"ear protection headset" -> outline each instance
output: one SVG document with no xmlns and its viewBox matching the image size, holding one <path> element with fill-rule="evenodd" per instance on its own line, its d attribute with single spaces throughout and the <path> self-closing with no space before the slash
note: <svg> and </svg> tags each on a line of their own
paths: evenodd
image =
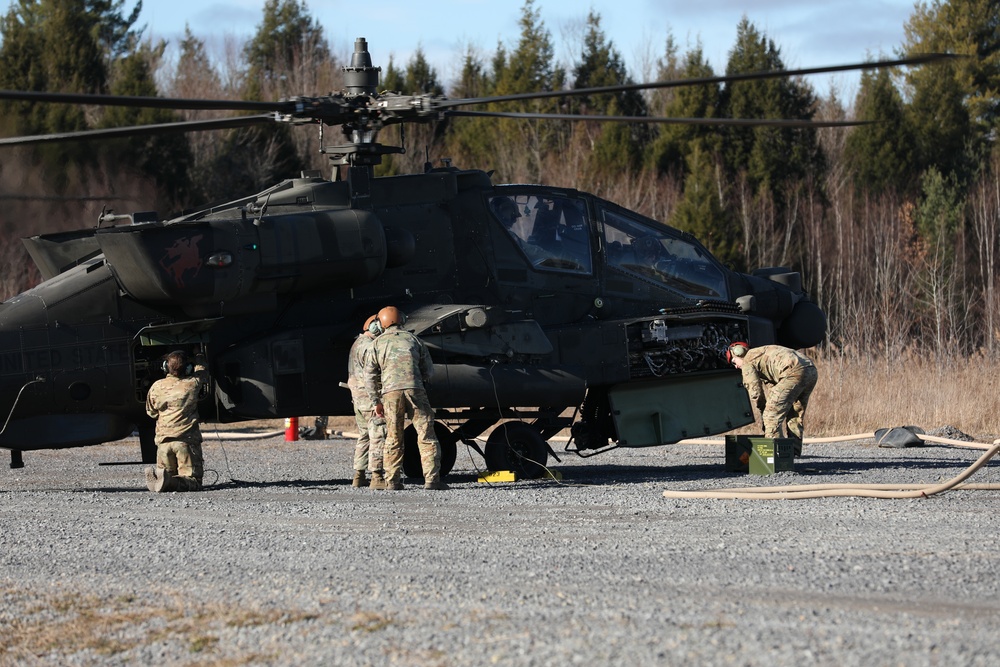
<svg viewBox="0 0 1000 667">
<path fill-rule="evenodd" d="M 728 346 L 725 357 L 727 364 L 732 365 L 732 361 L 733 357 L 744 357 L 749 349 L 749 345 L 747 343 L 740 341 L 735 341 Z"/>
<path fill-rule="evenodd" d="M 170 374 L 170 357 L 178 357 L 184 365 L 181 369 L 180 377 L 185 377 L 189 376 L 193 373 L 194 367 L 192 363 L 187 360 L 187 356 L 181 349 L 168 354 L 162 361 L 161 368 L 165 376 Z"/>
<path fill-rule="evenodd" d="M 366 321 L 364 329 L 369 333 L 376 336 L 380 335 L 383 331 L 377 315 L 373 315 Z"/>
</svg>

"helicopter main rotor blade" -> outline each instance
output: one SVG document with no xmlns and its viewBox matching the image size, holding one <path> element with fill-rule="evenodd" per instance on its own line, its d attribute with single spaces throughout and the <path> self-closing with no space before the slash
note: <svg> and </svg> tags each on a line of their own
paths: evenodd
<svg viewBox="0 0 1000 667">
<path fill-rule="evenodd" d="M 244 127 L 274 121 L 275 117 L 271 113 L 252 116 L 180 122 L 87 130 L 55 134 L 0 138 L 0 146 L 13 146 L 65 141 L 118 138 L 135 136 L 192 131 L 203 131 Z"/>
<path fill-rule="evenodd" d="M 359 91 L 335 93 L 317 97 L 293 97 L 271 102 L 235 100 L 166 98 L 144 96 L 136 97 L 113 95 L 0 90 L 0 100 L 16 100 L 29 102 L 170 109 L 247 111 L 266 111 L 271 113 L 251 116 L 114 128 L 105 128 L 53 134 L 0 139 L 0 147 L 64 141 L 116 138 L 172 132 L 201 131 L 243 127 L 266 122 L 338 124 L 348 136 L 364 137 L 355 144 L 368 146 L 385 126 L 413 122 L 429 122 L 449 116 L 475 116 L 549 120 L 650 123 L 727 126 L 840 127 L 866 124 L 858 121 L 821 121 L 773 119 L 670 118 L 635 116 L 615 116 L 460 110 L 456 107 L 503 102 L 553 98 L 565 98 L 704 84 L 713 84 L 924 64 L 961 57 L 950 54 L 931 53 L 890 60 L 790 70 L 756 72 L 719 76 L 565 90 L 541 91 L 488 97 L 451 100 L 437 95 L 403 95 L 392 92 L 377 93 L 375 85 L 365 86 Z"/>
<path fill-rule="evenodd" d="M 240 100 L 173 98 L 76 93 L 68 93 L 32 91 L 0 90 L 0 99 L 32 102 L 59 103 L 100 106 L 121 106 L 126 107 L 199 110 L 254 111 L 287 111 L 290 107 L 287 102 L 263 102 Z"/>
<path fill-rule="evenodd" d="M 555 114 L 520 112 L 502 112 L 449 110 L 445 113 L 449 117 L 494 117 L 523 119 L 607 122 L 654 123 L 725 126 L 767 126 L 801 128 L 812 127 L 848 127 L 868 124 L 872 121 L 820 121 L 777 119 L 690 118 L 651 117 L 643 116 L 616 116 L 569 114 Z"/>
<path fill-rule="evenodd" d="M 783 78 L 828 73 L 917 65 L 962 57 L 954 54 L 933 53 L 892 60 L 869 61 L 864 63 L 817 67 L 792 70 L 775 70 L 710 77 L 704 77 L 608 86 L 578 89 L 524 93 L 486 97 L 438 101 L 438 107 L 444 109 L 454 107 L 512 101 L 606 94 L 634 91 L 720 83 L 726 83 L 774 78 Z"/>
</svg>

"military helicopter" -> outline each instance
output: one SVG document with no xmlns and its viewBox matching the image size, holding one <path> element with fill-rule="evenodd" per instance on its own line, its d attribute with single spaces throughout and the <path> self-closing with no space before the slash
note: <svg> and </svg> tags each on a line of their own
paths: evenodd
<svg viewBox="0 0 1000 667">
<path fill-rule="evenodd" d="M 225 101 L 0 91 L 0 98 L 66 103 L 263 112 L 251 116 L 0 140 L 5 145 L 171 131 L 208 130 L 270 122 L 310 123 L 343 127 L 346 145 L 320 144 L 338 170 L 334 181 L 309 171 L 255 194 L 165 221 L 151 212 L 103 216 L 98 227 L 24 239 L 44 282 L 0 304 L 0 446 L 11 450 L 11 467 L 23 466 L 22 451 L 87 446 L 117 440 L 138 431 L 143 461 L 155 459 L 154 425 L 144 413 L 145 392 L 162 374 L 159 362 L 168 351 L 205 349 L 213 386 L 200 405 L 203 420 L 223 423 L 305 415 L 353 415 L 349 393 L 342 389 L 349 347 L 368 315 L 393 304 L 409 315 L 405 326 L 427 343 L 436 372 L 428 390 L 443 451 L 442 473 L 452 470 L 459 441 L 481 453 L 487 468 L 536 476 L 554 452 L 546 441 L 569 427 L 568 451 L 585 457 L 617 447 L 644 447 L 723 432 L 751 423 L 753 414 L 737 373 L 723 363 L 724 351 L 732 339 L 804 349 L 823 341 L 826 316 L 804 290 L 799 273 L 777 266 L 740 274 L 719 263 L 696 238 L 588 193 L 557 187 L 494 184 L 486 171 L 427 166 L 425 173 L 375 178 L 372 166 L 403 148 L 375 143 L 384 126 L 462 116 L 581 119 L 577 116 L 473 111 L 462 108 L 491 102 L 705 83 L 695 80 L 470 99 L 378 92 L 379 68 L 373 66 L 365 38 L 358 38 L 341 93 L 268 102 Z M 934 59 L 926 57 L 806 70 L 740 75 L 744 79 L 915 64 Z M 410 476 L 421 476 L 414 432 L 408 428 L 404 471 Z M 721 123 L 728 121 L 589 116 L 586 120 Z M 734 121 L 730 123 L 818 125 L 801 121 Z M 482 449 L 475 439 L 493 428 Z"/>
</svg>

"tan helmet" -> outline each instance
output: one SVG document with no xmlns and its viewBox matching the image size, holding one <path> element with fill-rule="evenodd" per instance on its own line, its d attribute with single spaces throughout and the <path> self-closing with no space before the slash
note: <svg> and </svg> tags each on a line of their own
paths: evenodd
<svg viewBox="0 0 1000 667">
<path fill-rule="evenodd" d="M 362 331 L 367 333 L 378 334 L 378 325 L 372 326 L 378 318 L 378 314 L 372 315 L 365 321 Z"/>
<path fill-rule="evenodd" d="M 733 357 L 744 357 L 750 348 L 746 342 L 736 341 L 730 344 L 726 352 L 726 360 L 728 364 L 732 364 Z"/>
<path fill-rule="evenodd" d="M 383 330 L 395 325 L 402 325 L 406 323 L 406 315 L 394 306 L 388 306 L 383 308 L 379 311 L 377 316 Z"/>
</svg>

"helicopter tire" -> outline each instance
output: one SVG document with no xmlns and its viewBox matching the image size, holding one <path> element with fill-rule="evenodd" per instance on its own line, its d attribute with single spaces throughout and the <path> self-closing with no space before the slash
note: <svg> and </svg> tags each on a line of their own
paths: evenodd
<svg viewBox="0 0 1000 667">
<path fill-rule="evenodd" d="M 404 447 L 403 470 L 406 478 L 423 479 L 423 472 L 415 427 L 411 423 L 404 431 Z M 435 421 L 434 426 L 435 435 L 441 447 L 440 473 L 442 477 L 450 473 L 454 466 L 457 456 L 457 439 L 453 432 L 441 422 Z"/>
<path fill-rule="evenodd" d="M 490 471 L 510 470 L 516 473 L 520 478 L 531 479 L 540 477 L 544 472 L 548 454 L 548 447 L 540 432 L 534 427 L 522 421 L 513 421 L 500 424 L 488 437 L 485 450 L 485 462 Z"/>
<path fill-rule="evenodd" d="M 138 432 L 140 445 L 141 458 L 142 464 L 155 464 L 157 459 L 157 447 L 155 441 L 155 423 L 152 419 L 135 425 Z"/>
</svg>

